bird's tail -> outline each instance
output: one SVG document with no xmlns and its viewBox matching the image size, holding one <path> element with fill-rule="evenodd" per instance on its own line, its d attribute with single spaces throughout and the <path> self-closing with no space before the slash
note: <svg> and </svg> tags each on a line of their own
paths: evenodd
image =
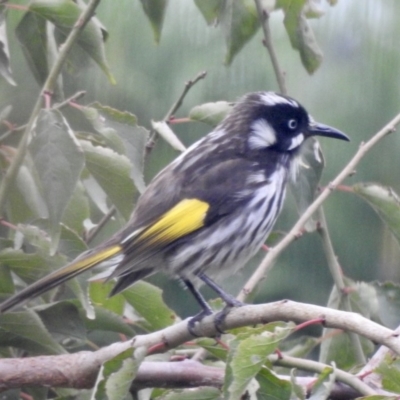
<svg viewBox="0 0 400 400">
<path fill-rule="evenodd" d="M 99 249 L 94 252 L 90 252 L 86 255 L 82 256 L 58 270 L 53 272 L 32 284 L 9 298 L 0 304 L 0 314 L 12 308 L 40 295 L 62 283 L 82 273 L 111 258 L 117 256 L 122 250 L 121 246 L 115 244 Z"/>
</svg>

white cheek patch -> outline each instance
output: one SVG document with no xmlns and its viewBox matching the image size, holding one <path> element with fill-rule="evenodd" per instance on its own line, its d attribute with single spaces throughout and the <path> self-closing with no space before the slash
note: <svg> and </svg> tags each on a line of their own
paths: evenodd
<svg viewBox="0 0 400 400">
<path fill-rule="evenodd" d="M 260 118 L 254 122 L 251 126 L 251 130 L 249 138 L 249 145 L 251 149 L 256 149 L 265 148 L 274 145 L 277 141 L 275 130 L 272 127 L 265 119 Z"/>
<path fill-rule="evenodd" d="M 301 133 L 296 136 L 292 138 L 291 143 L 288 149 L 288 150 L 292 150 L 298 147 L 303 143 L 304 139 L 304 135 Z"/>
</svg>

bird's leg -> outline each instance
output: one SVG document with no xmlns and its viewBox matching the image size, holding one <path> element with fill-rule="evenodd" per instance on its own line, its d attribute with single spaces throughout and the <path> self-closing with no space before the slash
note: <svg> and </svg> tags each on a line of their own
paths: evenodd
<svg viewBox="0 0 400 400">
<path fill-rule="evenodd" d="M 223 310 L 218 313 L 215 318 L 215 327 L 221 334 L 225 333 L 221 327 L 223 323 L 231 308 L 236 307 L 240 307 L 246 304 L 242 302 L 231 295 L 227 293 L 210 278 L 202 272 L 198 276 L 202 281 L 215 291 L 226 304 Z"/>
<path fill-rule="evenodd" d="M 197 322 L 201 321 L 204 317 L 212 314 L 213 312 L 211 308 L 200 292 L 197 290 L 190 280 L 182 278 L 183 281 L 198 303 L 201 306 L 202 310 L 188 321 L 188 329 L 190 333 L 194 336 L 199 336 L 195 332 L 195 326 Z"/>
<path fill-rule="evenodd" d="M 197 276 L 201 279 L 201 280 L 217 293 L 221 299 L 225 302 L 228 307 L 239 307 L 245 305 L 245 304 L 226 292 L 210 278 L 206 275 L 202 273 Z"/>
</svg>

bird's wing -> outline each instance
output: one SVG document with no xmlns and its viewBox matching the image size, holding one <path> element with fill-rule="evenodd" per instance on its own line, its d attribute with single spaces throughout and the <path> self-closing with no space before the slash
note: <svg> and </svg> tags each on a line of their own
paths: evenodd
<svg viewBox="0 0 400 400">
<path fill-rule="evenodd" d="M 142 197 L 136 209 L 130 224 L 120 235 L 119 243 L 123 249 L 124 259 L 109 277 L 120 277 L 133 271 L 148 267 L 146 261 L 150 258 L 154 258 L 167 247 L 185 239 L 185 237 L 213 224 L 236 210 L 243 202 L 247 201 L 244 191 L 248 171 L 246 161 L 239 159 L 230 159 L 210 166 L 200 174 L 195 175 L 187 174 L 177 179 L 170 179 L 165 175 L 159 184 L 164 186 L 167 181 L 174 188 L 169 197 L 157 187 L 157 180 L 147 189 L 146 194 L 150 192 L 153 196 Z M 146 221 L 147 225 L 143 226 L 141 221 Z M 160 191 L 160 195 L 155 194 Z"/>
</svg>

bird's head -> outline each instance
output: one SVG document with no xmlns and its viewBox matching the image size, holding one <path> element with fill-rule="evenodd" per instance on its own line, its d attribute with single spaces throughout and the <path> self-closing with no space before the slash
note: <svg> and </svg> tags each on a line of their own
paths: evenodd
<svg viewBox="0 0 400 400">
<path fill-rule="evenodd" d="M 247 141 L 247 146 L 250 151 L 268 149 L 284 152 L 296 152 L 307 138 L 311 136 L 324 136 L 348 141 L 349 139 L 345 134 L 336 129 L 320 123 L 316 123 L 302 106 L 295 99 L 272 92 L 256 92 L 244 96 L 234 108 L 229 116 L 225 121 L 225 128 L 229 131 L 235 131 L 238 133 L 248 132 Z"/>
</svg>

